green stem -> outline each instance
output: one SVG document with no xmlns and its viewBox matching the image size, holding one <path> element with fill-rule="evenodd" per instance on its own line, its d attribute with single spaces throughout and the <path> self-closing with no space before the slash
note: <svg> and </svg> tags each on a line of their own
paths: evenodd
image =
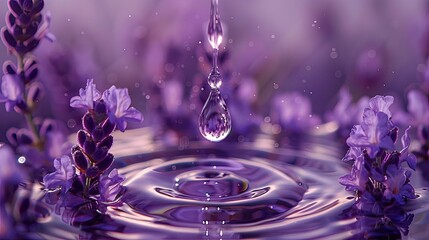
<svg viewBox="0 0 429 240">
<path fill-rule="evenodd" d="M 24 71 L 24 56 L 20 54 L 17 56 L 18 66 L 17 72 L 20 73 Z"/>
<path fill-rule="evenodd" d="M 91 183 L 91 179 L 87 177 L 86 176 L 84 191 L 84 195 L 87 196 L 89 195 L 89 187 Z"/>
<path fill-rule="evenodd" d="M 44 145 L 41 139 L 41 137 L 37 127 L 35 126 L 32 110 L 31 108 L 30 111 L 24 113 L 28 127 L 32 132 L 36 139 L 34 144 L 38 150 L 43 150 Z M 24 56 L 20 54 L 17 57 L 17 61 L 18 67 L 17 72 L 21 75 L 22 72 L 24 72 Z M 24 91 L 24 99 L 26 102 L 27 96 L 27 91 Z M 25 79 L 22 79 L 23 82 L 25 82 Z"/>
<path fill-rule="evenodd" d="M 31 130 L 35 137 L 35 141 L 34 145 L 40 150 L 43 150 L 43 142 L 42 142 L 40 134 L 33 120 L 33 118 L 32 113 L 24 113 L 24 115 L 26 119 L 27 124 L 30 130 Z"/>
</svg>

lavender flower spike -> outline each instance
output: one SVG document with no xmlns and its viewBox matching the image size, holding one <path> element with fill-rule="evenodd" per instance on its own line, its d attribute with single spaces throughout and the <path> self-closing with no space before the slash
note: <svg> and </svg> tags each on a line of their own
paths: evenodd
<svg viewBox="0 0 429 240">
<path fill-rule="evenodd" d="M 132 107 L 130 109 L 131 101 L 130 97 L 128 93 L 128 89 L 124 88 L 120 89 L 116 88 L 116 86 L 113 86 L 106 90 L 103 94 L 102 98 L 105 102 L 107 107 L 108 115 L 110 122 L 115 123 L 117 127 L 120 131 L 124 132 L 127 125 L 126 121 L 130 120 L 137 121 L 142 121 L 143 119 L 142 113 Z"/>
<path fill-rule="evenodd" d="M 94 108 L 94 101 L 98 100 L 101 96 L 100 92 L 96 89 L 96 85 L 93 83 L 93 79 L 88 79 L 87 82 L 86 88 L 84 89 L 81 88 L 79 91 L 79 96 L 72 97 L 70 101 L 70 106 L 76 108 L 85 108 L 89 110 L 95 109 Z"/>
<path fill-rule="evenodd" d="M 55 172 L 46 175 L 43 179 L 43 183 L 47 189 L 55 189 L 61 187 L 62 192 L 66 192 L 67 191 L 71 188 L 74 175 L 75 175 L 75 169 L 72 164 L 70 157 L 66 155 L 64 155 L 59 159 L 55 159 L 54 162 L 54 166 L 56 170 Z"/>
</svg>

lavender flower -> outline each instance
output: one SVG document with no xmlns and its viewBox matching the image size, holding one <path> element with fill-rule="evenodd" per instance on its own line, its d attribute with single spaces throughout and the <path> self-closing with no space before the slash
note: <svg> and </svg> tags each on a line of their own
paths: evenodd
<svg viewBox="0 0 429 240">
<path fill-rule="evenodd" d="M 62 188 L 62 194 L 56 195 L 57 198 L 52 201 L 52 196 L 46 195 L 46 202 L 56 203 L 59 208 L 63 207 L 78 208 L 81 206 L 80 202 L 84 203 L 88 201 L 97 203 L 97 207 L 100 212 L 105 212 L 107 205 L 119 204 L 118 199 L 122 189 L 121 185 L 125 178 L 118 173 L 117 169 L 112 170 L 106 177 L 105 173 L 113 163 L 114 157 L 109 151 L 113 143 L 113 138 L 111 135 L 117 125 L 109 119 L 110 114 L 118 118 L 115 121 L 120 123 L 125 131 L 125 118 L 138 117 L 141 119 L 141 113 L 133 108 L 129 108 L 131 101 L 128 95 L 127 89 L 117 89 L 114 86 L 104 93 L 105 99 L 102 99 L 92 80 L 88 80 L 86 88 L 79 91 L 79 96 L 73 97 L 70 102 L 71 107 L 86 108 L 87 111 L 82 118 L 83 129 L 79 130 L 77 134 L 77 144 L 71 148 L 72 160 L 68 157 L 54 162 L 56 171 L 45 176 L 44 181 L 46 188 Z M 79 222 L 83 219 L 90 219 L 95 216 L 80 214 L 78 219 L 74 219 L 75 222 Z"/>
<path fill-rule="evenodd" d="M 43 125 L 39 124 L 35 119 L 33 114 L 42 92 L 41 85 L 34 81 L 38 74 L 38 65 L 31 53 L 39 44 L 43 37 L 53 40 L 53 35 L 49 32 L 50 16 L 47 14 L 44 22 L 41 12 L 44 6 L 44 0 L 8 0 L 8 10 L 6 14 L 6 26 L 1 29 L 1 37 L 9 52 L 15 55 L 18 63 L 15 64 L 10 61 L 6 61 L 3 66 L 3 70 L 4 74 L 2 78 L 0 93 L 0 102 L 4 102 L 7 112 L 13 109 L 17 112 L 25 116 L 28 127 L 28 131 L 12 129 L 8 134 L 9 141 L 15 146 L 18 153 L 31 160 L 31 164 L 39 169 L 51 165 L 47 161 L 52 159 L 43 153 L 53 150 L 57 150 L 57 148 L 48 150 L 46 144 L 49 140 L 43 129 Z M 38 170 L 33 169 L 32 175 Z"/>
<path fill-rule="evenodd" d="M 399 211 L 392 211 L 392 209 L 401 209 L 401 206 L 405 204 L 407 200 L 416 198 L 414 190 L 410 183 L 411 172 L 403 168 L 402 163 L 407 161 L 409 168 L 415 169 L 416 161 L 415 156 L 407 151 L 411 142 L 408 133 L 410 128 L 407 128 L 402 138 L 403 150 L 396 151 L 394 143 L 398 138 L 398 127 L 394 126 L 391 120 L 391 114 L 389 108 L 393 101 L 393 97 L 387 96 L 385 97 L 377 96 L 369 100 L 369 107 L 364 110 L 363 118 L 361 124 L 354 126 L 347 141 L 350 148 L 344 159 L 353 164 L 350 174 L 340 177 L 339 182 L 346 187 L 346 191 L 351 191 L 355 193 L 357 200 L 354 206 L 360 214 L 367 216 L 377 217 L 381 218 L 383 222 L 393 223 L 401 232 L 408 233 L 408 227 L 413 215 L 407 214 L 403 210 Z"/>
<path fill-rule="evenodd" d="M 44 0 L 39 0 L 35 1 L 31 0 L 25 0 L 21 1 L 13 0 L 9 0 L 8 3 L 9 10 L 6 15 L 6 25 L 8 26 L 2 28 L 1 33 L 2 39 L 8 49 L 13 53 L 20 56 L 23 56 L 32 51 L 38 46 L 42 38 L 46 38 L 52 40 L 54 39 L 53 35 L 49 33 L 48 29 L 50 24 L 50 18 L 49 13 L 42 24 L 42 16 L 41 11 L 44 6 Z"/>
<path fill-rule="evenodd" d="M 412 173 L 400 167 L 393 165 L 388 165 L 386 172 L 386 180 L 384 183 L 385 187 L 384 195 L 385 199 L 389 201 L 393 199 L 397 203 L 400 205 L 404 205 L 407 199 L 412 199 L 416 198 L 414 191 L 414 189 L 408 182 Z"/>
<path fill-rule="evenodd" d="M 125 177 L 119 174 L 117 169 L 113 169 L 109 174 L 109 175 L 101 177 L 99 185 L 99 193 L 100 191 L 99 201 L 102 202 L 106 203 L 113 202 L 117 199 L 117 197 L 121 190 L 121 185 L 122 183 L 125 179 Z"/>
<path fill-rule="evenodd" d="M 131 120 L 134 121 L 142 121 L 143 117 L 139 111 L 132 107 L 130 109 L 131 101 L 128 93 L 128 89 L 119 89 L 115 87 L 117 86 L 113 86 L 106 90 L 103 94 L 103 99 L 106 103 L 108 110 L 109 120 L 117 126 L 119 130 L 123 132 L 127 125 L 127 121 Z"/>
<path fill-rule="evenodd" d="M 393 97 L 388 96 L 386 97 L 376 96 L 369 101 L 369 108 L 364 109 L 363 120 L 361 124 L 354 126 L 349 138 L 347 140 L 347 144 L 351 147 L 357 147 L 364 148 L 373 159 L 380 149 L 394 150 L 394 140 L 391 135 L 395 130 L 390 120 L 391 113 L 388 109 L 393 102 Z"/>
<path fill-rule="evenodd" d="M 87 79 L 87 84 L 85 89 L 80 89 L 79 92 L 79 96 L 72 97 L 70 101 L 70 106 L 76 108 L 85 108 L 91 111 L 94 107 L 94 101 L 99 100 L 101 96 L 100 92 L 96 89 L 96 85 L 93 83 L 93 79 L 89 79 L 88 81 Z"/>
<path fill-rule="evenodd" d="M 56 170 L 56 171 L 46 175 L 43 179 L 43 183 L 46 189 L 56 189 L 61 188 L 61 192 L 66 192 L 70 189 L 72 185 L 72 181 L 75 174 L 75 169 L 72 164 L 71 160 L 69 156 L 64 156 L 59 159 L 55 159 L 54 162 L 54 166 Z"/>
<path fill-rule="evenodd" d="M 24 97 L 23 98 L 24 90 L 24 85 L 19 77 L 16 75 L 5 74 L 2 78 L 0 96 L 0 102 L 5 102 L 6 111 L 11 111 L 18 103 L 23 101 Z"/>
</svg>

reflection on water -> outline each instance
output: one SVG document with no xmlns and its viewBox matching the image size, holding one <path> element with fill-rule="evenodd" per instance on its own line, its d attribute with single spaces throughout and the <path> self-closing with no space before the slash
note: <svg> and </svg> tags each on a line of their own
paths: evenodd
<svg viewBox="0 0 429 240">
<path fill-rule="evenodd" d="M 322 238 L 333 239 L 358 239 L 364 237 L 386 237 L 386 233 L 395 238 L 401 235 L 382 219 L 358 216 L 352 211 L 354 201 L 338 182 L 338 178 L 350 170 L 341 163 L 340 157 L 343 153 L 339 148 L 324 139 L 322 144 L 316 137 L 301 144 L 298 149 L 292 148 L 273 148 L 269 138 L 260 137 L 252 144 L 219 143 L 215 144 L 199 143 L 191 143 L 185 148 L 169 147 L 156 144 L 141 138 L 141 130 L 137 130 L 122 138 L 115 145 L 118 153 L 117 166 L 127 178 L 125 184 L 126 190 L 122 198 L 124 202 L 123 206 L 109 207 L 107 211 L 108 216 L 93 214 L 91 218 L 83 218 L 86 209 L 82 207 L 70 215 L 73 228 L 68 227 L 59 217 L 53 213 L 53 217 L 45 219 L 38 230 L 39 234 L 47 238 L 58 236 L 59 231 L 64 238 L 89 237 L 128 239 L 222 239 L 266 238 L 309 239 Z M 429 195 L 426 188 L 417 188 L 418 198 L 409 202 L 406 210 L 415 215 L 408 237 L 421 239 L 428 235 L 429 217 Z M 73 215 L 81 218 L 73 219 Z"/>
</svg>

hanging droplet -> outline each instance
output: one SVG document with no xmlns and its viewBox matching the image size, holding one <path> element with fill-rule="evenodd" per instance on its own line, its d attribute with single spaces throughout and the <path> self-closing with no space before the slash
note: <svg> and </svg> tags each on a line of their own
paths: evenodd
<svg viewBox="0 0 429 240">
<path fill-rule="evenodd" d="M 215 88 L 211 90 L 209 97 L 206 102 L 203 108 L 199 118 L 199 129 L 203 137 L 204 137 L 208 140 L 216 142 L 220 141 L 226 138 L 231 130 L 231 117 L 228 110 L 225 102 L 223 98 L 222 98 L 218 89 Z"/>
<path fill-rule="evenodd" d="M 223 35 L 222 26 L 220 20 L 220 16 L 218 12 L 218 0 L 212 0 L 211 5 L 210 14 L 210 18 L 208 28 L 208 39 L 213 49 L 218 49 L 221 43 L 222 43 Z"/>
</svg>

